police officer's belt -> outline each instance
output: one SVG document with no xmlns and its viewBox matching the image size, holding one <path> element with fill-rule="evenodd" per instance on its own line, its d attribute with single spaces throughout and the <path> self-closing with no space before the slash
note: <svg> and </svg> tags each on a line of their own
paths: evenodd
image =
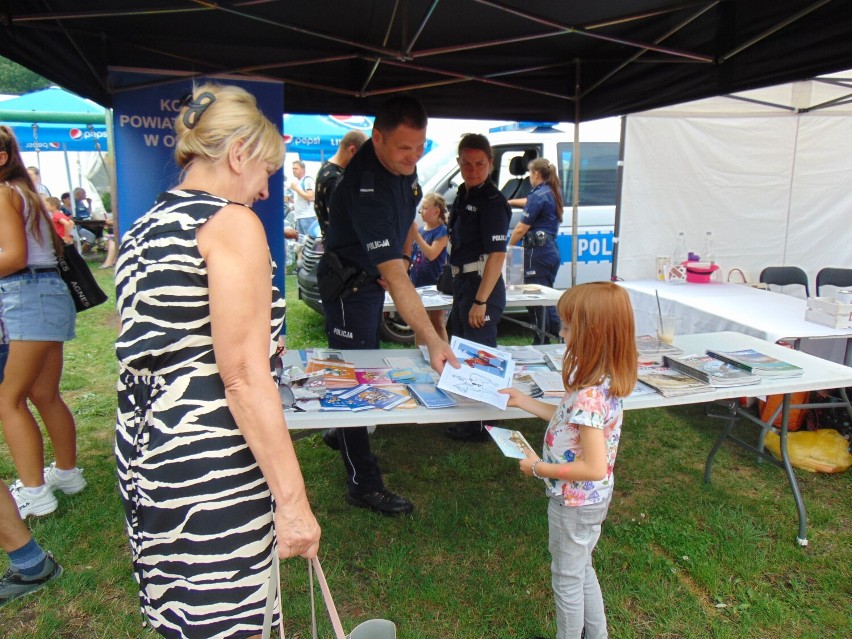
<svg viewBox="0 0 852 639">
<path fill-rule="evenodd" d="M 478 261 L 465 264 L 459 267 L 455 266 L 451 266 L 453 276 L 455 277 L 462 274 L 476 273 L 482 276 L 485 264 L 485 259 L 483 255 Z"/>
<path fill-rule="evenodd" d="M 523 247 L 535 247 L 544 246 L 549 241 L 555 241 L 555 237 L 548 232 L 541 230 L 530 231 L 523 237 Z"/>
</svg>

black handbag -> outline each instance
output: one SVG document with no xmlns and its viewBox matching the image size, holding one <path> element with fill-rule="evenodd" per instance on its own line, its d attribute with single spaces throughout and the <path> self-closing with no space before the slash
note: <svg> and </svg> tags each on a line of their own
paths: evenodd
<svg viewBox="0 0 852 639">
<path fill-rule="evenodd" d="M 68 288 L 75 305 L 76 313 L 104 303 L 108 298 L 105 292 L 100 288 L 86 262 L 77 250 L 74 244 L 64 244 L 62 248 L 62 254 L 57 254 L 57 266 L 64 281 Z"/>
</svg>

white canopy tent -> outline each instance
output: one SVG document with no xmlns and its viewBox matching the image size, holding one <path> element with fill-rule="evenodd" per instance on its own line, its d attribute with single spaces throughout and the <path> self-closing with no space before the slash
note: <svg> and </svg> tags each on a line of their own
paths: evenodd
<svg viewBox="0 0 852 639">
<path fill-rule="evenodd" d="M 804 268 L 813 284 L 817 272 L 824 266 L 852 267 L 852 71 L 794 83 L 629 115 L 626 119 L 623 184 L 619 226 L 615 234 L 620 238 L 615 273 L 624 280 L 654 278 L 656 258 L 672 254 L 678 232 L 685 232 L 688 251 L 703 252 L 705 231 L 712 232 L 722 279 L 736 266 L 754 281 L 765 266 L 795 265 Z"/>
</svg>

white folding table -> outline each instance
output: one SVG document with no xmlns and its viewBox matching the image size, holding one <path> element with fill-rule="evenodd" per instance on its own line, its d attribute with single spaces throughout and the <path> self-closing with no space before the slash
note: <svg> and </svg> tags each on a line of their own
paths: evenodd
<svg viewBox="0 0 852 639">
<path fill-rule="evenodd" d="M 710 482 L 713 461 L 720 447 L 728 440 L 769 460 L 784 469 L 793 494 L 799 516 L 798 543 L 806 546 L 806 512 L 787 452 L 787 437 L 791 394 L 796 392 L 852 386 L 852 368 L 771 343 L 753 336 L 732 332 L 720 332 L 677 336 L 674 343 L 686 353 L 702 353 L 707 349 L 730 351 L 751 348 L 801 367 L 805 371 L 801 376 L 790 378 L 766 378 L 757 384 L 714 389 L 710 392 L 667 398 L 655 393 L 625 399 L 626 410 L 696 404 L 727 399 L 726 424 L 708 455 L 705 467 L 705 482 Z M 530 418 L 530 414 L 512 407 L 504 411 L 490 405 L 462 398 L 458 407 L 431 410 L 421 406 L 409 409 L 398 408 L 388 411 L 378 409 L 359 412 L 287 412 L 286 419 L 290 429 L 318 429 L 375 425 L 411 424 L 426 424 L 482 420 L 500 420 Z M 780 461 L 733 435 L 733 430 L 740 416 L 745 416 L 765 430 L 775 428 L 742 410 L 737 399 L 741 397 L 755 397 L 783 393 L 782 425 L 779 429 L 782 457 Z M 380 350 L 344 351 L 344 358 L 359 368 L 385 368 L 384 357 L 409 357 L 422 359 L 420 351 L 412 349 L 382 349 Z M 284 365 L 301 365 L 298 352 L 292 351 L 284 354 Z M 560 345 L 536 346 L 544 352 L 550 349 L 559 349 Z"/>
</svg>

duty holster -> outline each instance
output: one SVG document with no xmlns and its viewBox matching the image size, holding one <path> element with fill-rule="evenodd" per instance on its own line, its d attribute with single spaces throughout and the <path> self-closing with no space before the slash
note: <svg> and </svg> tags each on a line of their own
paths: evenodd
<svg viewBox="0 0 852 639">
<path fill-rule="evenodd" d="M 365 271 L 354 266 L 344 266 L 339 257 L 334 251 L 326 250 L 323 257 L 328 267 L 328 271 L 318 278 L 318 286 L 322 300 L 329 300 L 337 299 L 344 300 L 352 294 L 357 292 L 359 288 L 375 280 L 375 278 Z"/>
</svg>

